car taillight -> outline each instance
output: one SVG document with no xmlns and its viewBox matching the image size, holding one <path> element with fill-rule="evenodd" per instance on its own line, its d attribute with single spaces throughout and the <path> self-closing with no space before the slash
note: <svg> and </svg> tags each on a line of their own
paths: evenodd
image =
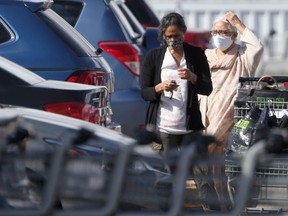
<svg viewBox="0 0 288 216">
<path fill-rule="evenodd" d="M 87 104 L 76 102 L 66 102 L 62 103 L 47 104 L 44 106 L 44 110 L 50 112 L 60 114 L 71 117 L 75 118 L 94 123 L 102 125 L 101 124 L 101 118 L 100 114 L 99 109 L 94 106 Z"/>
<path fill-rule="evenodd" d="M 155 24 L 151 22 L 152 23 L 147 22 L 143 22 L 145 23 L 140 23 L 142 24 L 144 28 L 151 27 L 157 27 L 160 25 Z"/>
<path fill-rule="evenodd" d="M 200 47 L 204 50 L 208 48 L 211 48 L 210 42 L 211 38 L 211 36 L 210 32 L 191 32 L 187 31 L 185 35 L 184 41 L 192 45 Z"/>
<path fill-rule="evenodd" d="M 134 47 L 130 43 L 122 41 L 102 41 L 97 45 L 109 54 L 116 58 L 117 59 L 126 66 L 133 75 L 138 76 L 140 75 L 140 62 L 141 56 L 138 50 Z"/>
<path fill-rule="evenodd" d="M 85 84 L 92 85 L 101 86 L 99 85 L 105 86 L 109 85 L 107 84 L 106 73 L 101 71 L 93 71 L 89 70 L 87 71 L 77 71 L 72 74 L 67 80 L 68 82 L 72 82 Z"/>
</svg>

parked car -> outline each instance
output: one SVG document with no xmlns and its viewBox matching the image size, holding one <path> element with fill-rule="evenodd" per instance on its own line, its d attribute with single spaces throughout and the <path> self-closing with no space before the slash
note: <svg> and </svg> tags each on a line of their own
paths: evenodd
<svg viewBox="0 0 288 216">
<path fill-rule="evenodd" d="M 87 121 L 107 127 L 112 128 L 113 124 L 110 124 L 110 119 L 107 119 L 109 107 L 109 94 L 107 88 L 104 86 L 95 86 L 76 83 L 71 83 L 63 81 L 53 80 L 47 80 L 17 64 L 0 56 L 0 71 L 1 75 L 0 84 L 0 103 L 28 107 L 65 115 Z M 119 130 L 119 128 L 113 128 Z"/>
<path fill-rule="evenodd" d="M 125 4 L 137 19 L 142 25 L 144 28 L 149 27 L 157 27 L 160 25 L 160 21 L 158 17 L 148 3 L 144 0 L 122 0 L 126 3 Z"/>
<path fill-rule="evenodd" d="M 122 1 L 126 3 L 125 4 L 137 19 L 142 25 L 144 28 L 151 27 L 158 27 L 160 23 L 160 21 L 158 17 L 150 6 L 145 0 L 124 0 Z M 211 37 L 210 30 L 188 30 L 186 33 L 185 38 L 184 40 L 188 43 L 192 45 L 201 47 L 203 49 L 210 48 L 211 46 Z"/>
<path fill-rule="evenodd" d="M 124 206 L 137 206 L 141 208 L 150 209 L 159 207 L 161 199 L 169 197 L 172 187 L 171 175 L 167 172 L 163 158 L 148 146 L 137 146 L 137 140 L 100 126 L 73 118 L 69 118 L 65 116 L 34 109 L 12 106 L 0 105 L 0 141 L 1 145 L 0 198 L 8 200 L 10 207 L 20 208 L 23 214 L 26 210 L 31 211 L 31 205 L 36 212 L 38 208 L 43 216 L 43 208 L 51 214 L 47 206 L 54 207 L 45 201 L 53 201 L 49 196 L 60 199 L 63 208 L 67 211 L 83 207 L 98 209 L 106 205 L 109 206 L 114 198 L 119 195 L 119 199 L 115 200 Z M 18 167 L 15 167 L 17 161 L 22 159 L 22 163 L 18 163 Z M 15 147 L 20 143 L 21 149 Z M 24 183 L 23 178 L 29 178 Z M 12 181 L 5 181 L 8 177 Z M 123 189 L 118 191 L 115 187 Z M 14 163 L 10 163 L 12 157 Z M 6 188 L 1 187 L 5 183 Z M 131 194 L 135 197 L 131 200 Z M 141 196 L 144 191 L 145 197 Z M 15 146 L 11 149 L 9 145 Z M 7 167 L 11 169 L 5 171 Z M 22 180 L 22 185 L 18 182 Z M 25 157 L 22 157 L 24 151 Z M 25 163 L 25 169 L 22 168 Z"/>
<path fill-rule="evenodd" d="M 141 30 L 135 28 L 120 8 L 119 1 L 111 0 L 55 0 L 51 8 L 62 17 L 84 36 L 94 47 L 99 47 L 103 49 L 103 55 L 107 60 L 113 69 L 115 76 L 115 91 L 112 95 L 112 107 L 114 114 L 114 120 L 121 124 L 123 133 L 132 134 L 135 128 L 143 127 L 145 119 L 147 104 L 141 97 L 140 93 L 139 80 L 141 59 L 145 56 L 146 52 L 152 48 L 159 46 L 159 42 L 157 38 L 157 28 L 144 29 L 138 21 L 138 26 Z"/>
<path fill-rule="evenodd" d="M 112 111 L 111 110 L 111 94 L 114 89 L 114 75 L 110 66 L 101 54 L 101 49 L 97 50 L 81 35 L 64 20 L 50 9 L 53 0 L 0 0 L 0 55 L 26 68 L 47 80 L 53 80 L 64 81 L 101 86 L 106 86 L 109 92 L 108 96 L 109 98 L 105 107 L 98 107 L 106 111 L 100 115 L 105 115 L 105 124 L 108 125 L 111 120 Z M 22 100 L 19 96 L 19 104 L 32 107 L 37 105 L 40 109 L 38 102 L 31 99 L 24 100 L 24 92 L 21 92 Z M 13 97 L 7 96 L 12 93 L 7 91 L 1 97 L 8 102 L 12 102 Z M 62 84 L 58 88 L 69 88 L 68 83 L 67 85 Z M 54 110 L 58 107 L 53 107 L 51 102 L 49 109 Z M 25 78 L 23 73 L 23 80 L 18 80 L 20 86 Z M 34 86 L 33 80 L 28 80 L 25 84 L 31 82 Z M 44 100 L 40 95 L 37 100 Z M 17 73 L 21 73 L 22 70 L 17 69 Z M 81 105 L 77 111 L 81 113 Z M 88 89 L 88 87 L 82 87 L 83 90 Z M 5 69 L 9 72 L 9 67 Z M 40 90 L 40 84 L 37 88 Z M 16 75 L 20 78 L 20 74 Z M 45 108 L 48 109 L 48 104 Z M 6 81 L 0 80 L 4 83 Z M 101 122 L 104 123 L 102 118 Z"/>
</svg>

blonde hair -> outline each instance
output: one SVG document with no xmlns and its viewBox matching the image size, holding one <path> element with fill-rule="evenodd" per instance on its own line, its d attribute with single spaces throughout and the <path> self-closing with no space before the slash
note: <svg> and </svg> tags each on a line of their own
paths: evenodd
<svg viewBox="0 0 288 216">
<path fill-rule="evenodd" d="M 215 24 L 219 22 L 223 22 L 227 24 L 228 29 L 233 32 L 237 32 L 237 28 L 232 25 L 226 18 L 225 16 L 221 16 L 217 17 L 213 22 L 213 25 L 212 26 L 216 25 Z"/>
</svg>

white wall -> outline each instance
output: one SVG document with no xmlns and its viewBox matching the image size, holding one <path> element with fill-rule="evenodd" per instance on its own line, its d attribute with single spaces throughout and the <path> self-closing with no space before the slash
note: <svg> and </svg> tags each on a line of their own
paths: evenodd
<svg viewBox="0 0 288 216">
<path fill-rule="evenodd" d="M 163 15 L 169 12 L 174 11 L 181 13 L 183 15 L 189 29 L 203 29 L 210 30 L 212 23 L 216 17 L 222 14 L 229 10 L 236 12 L 241 20 L 258 35 L 265 46 L 263 69 L 267 70 L 271 68 L 274 70 L 285 70 L 286 74 L 286 66 L 288 72 L 288 4 L 288 0 L 269 0 L 271 1 L 251 0 L 228 1 L 222 0 L 200 0 L 146 0 L 154 10 L 160 19 L 161 19 Z M 272 38 L 268 38 L 271 29 L 277 32 Z M 272 65 L 271 61 L 276 62 L 275 65 L 271 66 Z"/>
</svg>

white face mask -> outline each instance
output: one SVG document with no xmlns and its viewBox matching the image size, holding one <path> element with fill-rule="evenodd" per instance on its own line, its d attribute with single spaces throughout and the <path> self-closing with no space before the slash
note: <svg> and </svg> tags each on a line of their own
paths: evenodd
<svg viewBox="0 0 288 216">
<path fill-rule="evenodd" d="M 216 34 L 213 38 L 214 45 L 222 51 L 224 51 L 230 47 L 232 45 L 233 41 L 231 37 L 232 36 L 222 36 L 218 34 Z"/>
</svg>

